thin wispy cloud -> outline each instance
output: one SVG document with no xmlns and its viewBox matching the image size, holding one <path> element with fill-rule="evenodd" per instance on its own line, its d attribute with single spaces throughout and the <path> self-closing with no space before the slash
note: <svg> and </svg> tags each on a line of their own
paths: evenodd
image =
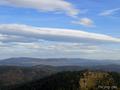
<svg viewBox="0 0 120 90">
<path fill-rule="evenodd" d="M 104 16 L 111 16 L 120 11 L 120 8 L 116 8 L 114 9 L 106 10 L 100 13 L 99 15 Z"/>
<path fill-rule="evenodd" d="M 72 4 L 64 0 L 1 0 L 0 3 L 2 5 L 6 5 L 16 7 L 29 8 L 37 10 L 41 12 L 62 12 L 70 16 L 75 17 L 77 14 L 78 16 L 79 10 L 75 8 Z"/>
<path fill-rule="evenodd" d="M 80 20 L 72 21 L 73 24 L 84 25 L 82 26 L 90 27 L 94 27 L 95 25 L 94 26 L 94 21 L 89 18 L 81 18 Z"/>
</svg>

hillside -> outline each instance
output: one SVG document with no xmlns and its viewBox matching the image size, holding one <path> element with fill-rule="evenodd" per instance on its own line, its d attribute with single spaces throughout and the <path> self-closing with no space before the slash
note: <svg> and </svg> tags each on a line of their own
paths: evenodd
<svg viewBox="0 0 120 90">
<path fill-rule="evenodd" d="M 120 90 L 120 74 L 118 73 L 116 73 L 112 72 L 112 73 L 96 71 L 84 71 L 78 72 L 80 71 L 76 71 L 72 72 L 64 72 L 60 73 L 47 77 L 46 78 L 35 81 L 28 83 L 16 86 L 13 88 L 14 87 L 9 87 L 10 90 Z M 106 89 L 107 88 L 109 89 Z"/>
<path fill-rule="evenodd" d="M 0 66 L 0 87 L 12 85 L 24 83 L 31 81 L 40 79 L 51 75 L 55 74 L 59 72 L 68 71 L 79 71 L 87 69 L 91 70 L 106 71 L 112 72 L 110 71 L 120 72 L 120 66 L 116 65 L 99 66 L 92 67 L 88 67 L 74 66 L 56 66 L 42 65 L 38 65 L 36 66 L 29 67 L 13 66 Z"/>
<path fill-rule="evenodd" d="M 26 67 L 22 67 L 18 66 L 20 67 L 16 66 L 0 66 L 0 87 L 11 85 L 13 85 L 27 82 L 40 79 L 41 78 L 48 76 L 54 73 L 55 73 L 57 72 L 53 69 L 48 68 L 50 69 L 48 69 L 46 65 L 46 68 L 40 68 Z"/>
</svg>

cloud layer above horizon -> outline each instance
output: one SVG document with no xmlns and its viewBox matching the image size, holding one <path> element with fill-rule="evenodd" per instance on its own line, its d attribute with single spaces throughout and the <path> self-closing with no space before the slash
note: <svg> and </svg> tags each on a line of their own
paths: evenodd
<svg viewBox="0 0 120 90">
<path fill-rule="evenodd" d="M 106 42 L 116 43 L 120 43 L 120 39 L 118 38 L 113 37 L 108 35 L 93 33 L 77 30 L 68 29 L 52 28 L 43 28 L 30 26 L 26 25 L 18 24 L 1 24 L 0 27 L 0 34 L 1 32 L 0 38 L 1 36 L 0 40 L 3 42 L 8 42 L 6 41 L 11 42 L 9 41 L 14 42 L 22 42 L 23 39 L 23 42 L 26 41 L 30 42 L 35 41 L 35 42 L 41 40 L 53 41 L 60 42 L 58 41 L 65 42 L 72 42 L 76 43 L 87 42 L 104 42 L 108 43 Z"/>
<path fill-rule="evenodd" d="M 0 42 L 1 40 L 0 47 L 2 52 L 1 53 L 2 56 L 4 53 L 8 53 L 8 56 L 12 54 L 16 55 L 14 56 L 20 56 L 18 55 L 24 56 L 31 55 L 36 57 L 40 55 L 40 57 L 54 57 L 71 57 L 88 56 L 85 58 L 90 57 L 99 57 L 104 54 L 112 53 L 115 57 L 119 51 L 120 50 L 116 50 L 116 48 L 111 49 L 111 51 L 106 51 L 110 49 L 110 48 L 103 45 L 105 45 L 110 46 L 114 44 L 120 44 L 120 39 L 108 35 L 102 34 L 92 33 L 79 30 L 66 29 L 54 28 L 44 28 L 31 26 L 27 25 L 19 24 L 1 24 L 0 27 Z M 35 56 L 34 54 L 34 53 L 38 53 Z M 56 53 L 58 54 L 60 55 L 56 55 Z M 6 51 L 7 49 L 7 52 L 3 52 Z M 102 56 L 105 58 L 107 57 Z M 16 52 L 18 53 L 13 53 Z M 114 55 L 115 53 L 116 55 Z M 117 56 L 116 58 L 118 58 Z M 21 52 L 18 52 L 19 51 Z"/>
</svg>

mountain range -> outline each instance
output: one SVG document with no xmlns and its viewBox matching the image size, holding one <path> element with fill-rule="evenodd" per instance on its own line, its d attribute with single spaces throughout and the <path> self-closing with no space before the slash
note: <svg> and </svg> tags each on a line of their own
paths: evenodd
<svg viewBox="0 0 120 90">
<path fill-rule="evenodd" d="M 59 66 L 94 66 L 98 65 L 96 66 L 101 65 L 109 65 L 111 64 L 120 65 L 120 60 L 97 60 L 87 59 L 73 58 L 50 58 L 46 59 L 36 58 L 19 57 L 20 58 L 10 58 L 2 60 L 0 60 L 0 65 L 4 65 L 15 66 L 34 66 L 42 64 L 43 65 Z"/>
</svg>

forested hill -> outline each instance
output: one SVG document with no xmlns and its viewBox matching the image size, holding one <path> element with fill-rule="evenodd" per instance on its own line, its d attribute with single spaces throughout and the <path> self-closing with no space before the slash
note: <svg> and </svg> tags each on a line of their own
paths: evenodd
<svg viewBox="0 0 120 90">
<path fill-rule="evenodd" d="M 35 81 L 12 87 L 8 87 L 10 88 L 6 90 L 106 90 L 105 88 L 109 88 L 107 90 L 120 90 L 120 74 L 118 73 L 111 72 L 111 73 L 106 72 L 94 71 L 75 71 L 71 72 L 64 72 L 60 73 L 47 77 L 46 78 Z"/>
</svg>

